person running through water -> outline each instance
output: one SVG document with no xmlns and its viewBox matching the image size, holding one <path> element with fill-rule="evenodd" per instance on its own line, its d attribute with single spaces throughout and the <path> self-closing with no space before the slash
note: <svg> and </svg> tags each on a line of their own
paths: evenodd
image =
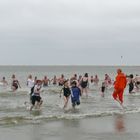
<svg viewBox="0 0 140 140">
<path fill-rule="evenodd" d="M 61 97 L 61 92 L 63 91 L 64 105 L 63 109 L 65 109 L 67 107 L 68 103 L 71 93 L 71 91 L 69 85 L 68 80 L 65 80 L 64 82 L 64 86 L 60 92 L 60 99 Z"/>
<path fill-rule="evenodd" d="M 30 108 L 30 110 L 31 112 L 34 106 L 36 109 L 40 109 L 41 104 L 42 106 L 43 101 L 40 95 L 42 86 L 42 81 L 41 80 L 37 80 L 36 83 L 35 88 L 34 86 L 34 91 L 32 95 L 31 102 L 32 104 Z"/>
<path fill-rule="evenodd" d="M 74 109 L 76 105 L 80 105 L 80 100 L 81 92 L 80 88 L 77 87 L 77 82 L 75 81 L 74 80 L 71 84 L 72 88 L 71 86 L 71 98 L 72 106 Z"/>
<path fill-rule="evenodd" d="M 89 84 L 88 77 L 88 73 L 85 73 L 85 74 L 80 83 L 81 90 L 82 96 L 84 92 L 88 98 L 88 88 Z"/>
<path fill-rule="evenodd" d="M 117 72 L 116 81 L 115 79 L 114 86 L 114 91 L 112 95 L 114 99 L 115 100 L 119 102 L 122 107 L 123 105 L 123 96 L 124 90 L 126 87 L 127 82 L 126 75 L 124 75 L 124 72 L 123 74 L 121 69 L 118 69 Z"/>
<path fill-rule="evenodd" d="M 17 80 L 15 75 L 13 73 L 12 78 L 12 86 L 11 87 L 12 91 L 16 91 L 18 88 L 19 86 L 21 88 L 19 81 Z"/>
</svg>

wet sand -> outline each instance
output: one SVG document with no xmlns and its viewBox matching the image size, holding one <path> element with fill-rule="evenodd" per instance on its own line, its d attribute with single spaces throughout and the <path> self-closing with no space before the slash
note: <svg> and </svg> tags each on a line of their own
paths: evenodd
<svg viewBox="0 0 140 140">
<path fill-rule="evenodd" d="M 1 140 L 12 140 L 10 139 L 17 140 L 68 140 L 74 140 L 72 139 L 81 140 L 136 140 L 140 139 L 140 124 L 139 126 L 140 119 L 140 115 L 139 113 L 137 114 L 117 115 L 103 117 L 93 118 L 78 119 L 70 120 L 64 119 L 66 120 L 49 120 L 45 122 L 41 123 L 36 121 L 34 124 L 22 125 L 8 125 L 0 126 L 0 132 Z"/>
</svg>

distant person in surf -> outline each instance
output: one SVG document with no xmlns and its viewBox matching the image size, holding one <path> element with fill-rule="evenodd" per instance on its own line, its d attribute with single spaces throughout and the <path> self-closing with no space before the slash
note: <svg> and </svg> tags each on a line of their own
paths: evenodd
<svg viewBox="0 0 140 140">
<path fill-rule="evenodd" d="M 82 80 L 82 75 L 79 75 L 78 79 L 77 82 L 78 80 L 78 85 L 77 85 L 79 88 L 81 83 L 80 83 Z"/>
<path fill-rule="evenodd" d="M 133 93 L 134 87 L 134 82 L 135 84 L 133 77 L 134 77 L 133 74 L 130 74 L 128 81 L 129 87 L 129 92 L 130 94 Z"/>
<path fill-rule="evenodd" d="M 63 84 L 65 80 L 63 73 L 60 78 L 59 77 L 58 82 L 59 86 L 63 86 Z"/>
<path fill-rule="evenodd" d="M 31 101 L 32 94 L 34 90 L 35 82 L 35 81 L 32 77 L 32 75 L 29 75 L 27 81 L 27 85 L 30 91 L 29 90 L 30 95 L 30 99 Z"/>
<path fill-rule="evenodd" d="M 95 75 L 94 79 L 93 80 L 95 86 L 98 86 L 99 80 L 98 75 Z"/>
<path fill-rule="evenodd" d="M 112 81 L 109 75 L 107 74 L 105 74 L 105 79 L 104 80 L 106 87 L 110 86 L 112 83 Z"/>
<path fill-rule="evenodd" d="M 47 76 L 44 76 L 44 79 L 42 81 L 43 87 L 48 87 L 49 84 L 50 86 L 50 81 Z"/>
<path fill-rule="evenodd" d="M 5 77 L 3 77 L 1 81 L 2 86 L 6 87 L 7 85 L 8 87 L 8 82 L 7 82 Z"/>
<path fill-rule="evenodd" d="M 29 75 L 27 80 L 27 84 L 28 88 L 32 89 L 31 88 L 34 86 L 34 82 L 35 84 L 33 77 L 32 79 L 32 75 Z"/>
<path fill-rule="evenodd" d="M 113 95 L 114 100 L 118 101 L 119 102 L 122 107 L 123 105 L 123 96 L 124 90 L 126 87 L 127 82 L 126 77 L 126 76 L 123 72 L 122 74 L 122 70 L 120 69 L 118 69 L 117 72 L 116 81 L 115 79 L 114 86 L 114 91 L 112 97 Z"/>
<path fill-rule="evenodd" d="M 90 81 L 89 84 L 89 88 L 92 89 L 93 89 L 95 85 L 94 84 L 94 77 L 92 75 L 89 80 Z"/>
<path fill-rule="evenodd" d="M 92 75 L 90 78 L 90 83 L 93 84 L 94 82 L 94 77 Z"/>
<path fill-rule="evenodd" d="M 77 84 L 78 86 L 77 74 L 74 74 L 73 77 L 70 78 L 70 86 L 74 80 Z"/>
<path fill-rule="evenodd" d="M 81 92 L 83 96 L 84 92 L 88 98 L 88 90 L 89 84 L 88 73 L 85 73 L 84 77 L 81 79 L 80 84 Z"/>
<path fill-rule="evenodd" d="M 19 81 L 17 80 L 15 75 L 13 73 L 12 78 L 12 83 L 11 87 L 12 91 L 15 91 L 19 88 L 21 88 Z"/>
<path fill-rule="evenodd" d="M 101 91 L 101 96 L 104 97 L 105 96 L 104 92 L 105 94 L 106 85 L 105 87 L 105 82 L 102 82 Z"/>
<path fill-rule="evenodd" d="M 58 82 L 56 75 L 54 75 L 54 76 L 51 80 L 51 81 L 53 85 L 57 85 L 57 80 Z"/>
<path fill-rule="evenodd" d="M 135 75 L 137 76 L 134 78 L 135 84 L 135 88 L 136 86 L 137 92 L 140 88 L 140 76 L 139 75 Z"/>
</svg>

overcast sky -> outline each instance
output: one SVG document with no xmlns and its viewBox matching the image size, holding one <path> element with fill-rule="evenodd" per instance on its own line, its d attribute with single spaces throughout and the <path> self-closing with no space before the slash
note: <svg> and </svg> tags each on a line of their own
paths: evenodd
<svg viewBox="0 0 140 140">
<path fill-rule="evenodd" d="M 140 65 L 140 0 L 0 0 L 0 65 L 124 65 Z"/>
</svg>

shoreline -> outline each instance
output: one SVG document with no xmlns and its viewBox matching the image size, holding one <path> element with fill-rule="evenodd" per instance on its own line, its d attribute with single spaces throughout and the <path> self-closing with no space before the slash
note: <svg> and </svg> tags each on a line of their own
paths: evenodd
<svg viewBox="0 0 140 140">
<path fill-rule="evenodd" d="M 120 139 L 127 140 L 136 140 L 140 139 L 140 133 L 139 131 L 140 127 L 138 122 L 140 121 L 140 115 L 138 112 L 137 114 L 133 114 L 117 115 L 103 117 L 95 118 L 88 118 L 76 120 L 62 120 L 50 121 L 46 121 L 46 123 L 40 123 L 36 122 L 35 124 L 27 125 L 20 125 L 0 126 L 0 131 L 1 139 L 10 140 L 11 138 L 15 140 L 18 140 L 20 137 L 20 140 L 25 140 L 23 139 L 29 140 L 33 140 L 39 138 L 42 140 L 45 140 L 46 138 L 50 140 L 60 140 L 65 139 L 69 140 L 73 139 L 88 140 L 94 140 L 92 139 L 99 140 L 122 140 Z M 8 136 L 7 134 L 8 131 Z"/>
</svg>

